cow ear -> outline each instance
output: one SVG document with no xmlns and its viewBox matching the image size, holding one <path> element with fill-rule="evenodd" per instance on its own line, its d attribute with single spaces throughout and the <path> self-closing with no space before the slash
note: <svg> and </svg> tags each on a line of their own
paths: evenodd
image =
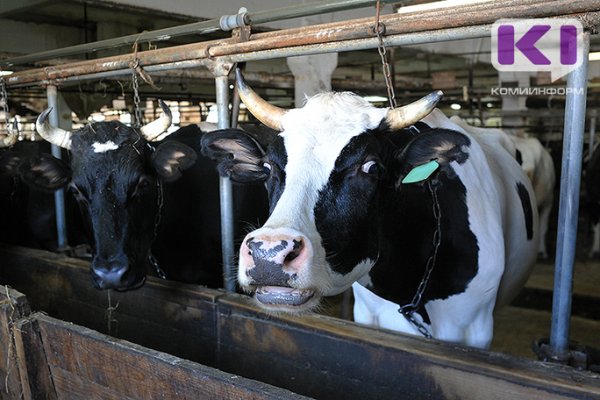
<svg viewBox="0 0 600 400">
<path fill-rule="evenodd" d="M 470 146 L 470 139 L 462 133 L 455 131 L 443 129 L 433 129 L 423 132 L 410 141 L 396 156 L 396 166 L 395 171 L 398 171 L 398 180 L 396 185 L 422 182 L 435 176 L 435 172 L 450 162 L 455 161 L 461 164 L 465 162 L 468 157 L 465 147 Z"/>
<path fill-rule="evenodd" d="M 173 181 L 181 177 L 182 171 L 194 165 L 197 159 L 197 153 L 190 147 L 182 143 L 171 141 L 166 141 L 168 142 L 161 143 L 152 154 L 151 159 L 153 165 L 159 176 L 168 182 Z"/>
<path fill-rule="evenodd" d="M 71 171 L 69 167 L 65 162 L 46 153 L 45 153 L 23 159 L 19 167 L 19 171 L 22 178 L 26 183 L 37 188 L 54 191 L 65 187 L 71 179 Z"/>
<path fill-rule="evenodd" d="M 233 181 L 241 183 L 246 183 L 258 181 L 266 179 L 268 175 L 263 165 L 265 152 L 259 143 L 251 136 L 242 130 L 236 129 L 227 129 L 223 130 L 219 130 L 204 134 L 201 141 L 202 149 L 202 153 L 218 162 L 218 170 L 221 175 L 230 177 Z"/>
<path fill-rule="evenodd" d="M 17 176 L 19 173 L 19 167 L 23 159 L 22 154 L 18 152 L 10 150 L 7 150 L 0 155 L 0 174 L 4 175 L 13 176 Z"/>
</svg>

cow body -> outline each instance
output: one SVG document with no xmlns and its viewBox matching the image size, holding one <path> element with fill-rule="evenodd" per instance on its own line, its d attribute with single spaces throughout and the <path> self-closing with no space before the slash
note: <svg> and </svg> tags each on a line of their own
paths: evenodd
<svg viewBox="0 0 600 400">
<path fill-rule="evenodd" d="M 79 254 L 85 253 L 88 241 L 83 223 L 76 203 L 72 196 L 65 196 L 65 214 L 68 225 L 67 238 L 70 248 L 59 248 L 58 243 L 56 223 L 56 212 L 54 194 L 38 187 L 28 185 L 19 178 L 19 167 L 26 159 L 50 152 L 50 144 L 44 141 L 19 141 L 0 153 L 0 200 L 1 208 L 8 211 L 0 224 L 0 242 L 53 251 L 73 251 Z"/>
<path fill-rule="evenodd" d="M 202 132 L 194 125 L 183 128 L 158 141 L 150 141 L 139 131 L 116 121 L 91 124 L 74 133 L 62 132 L 58 136 L 70 149 L 70 163 L 66 164 L 48 155 L 30 158 L 20 169 L 24 178 L 33 185 L 54 189 L 68 185 L 69 190 L 78 201 L 91 235 L 92 254 L 91 267 L 93 284 L 98 288 L 125 290 L 139 287 L 144 283 L 147 271 L 155 270 L 169 279 L 203 284 L 213 287 L 221 287 L 223 282 L 221 272 L 218 176 L 211 160 L 197 156 Z M 261 204 L 243 197 L 248 193 L 252 197 L 252 187 L 244 187 L 237 192 L 237 201 L 247 204 Z M 256 223 L 259 212 L 251 207 L 246 207 L 247 222 Z M 42 131 L 51 131 L 38 121 Z"/>
<path fill-rule="evenodd" d="M 275 125 L 282 132 L 265 151 L 237 130 L 218 131 L 203 137 L 203 153 L 220 160 L 220 169 L 236 181 L 265 180 L 270 200 L 270 217 L 262 227 L 248 234 L 241 245 L 238 278 L 243 289 L 253 293 L 260 306 L 273 311 L 300 312 L 315 308 L 321 297 L 338 294 L 360 280 L 374 295 L 396 305 L 414 304 L 414 309 L 435 338 L 487 348 L 492 338 L 494 306 L 508 303 L 525 281 L 535 260 L 537 241 L 537 216 L 530 183 L 516 162 L 507 151 L 468 134 L 436 110 L 423 120 L 425 129 L 397 129 L 387 120 L 388 110 L 376 108 L 352 93 L 326 93 L 310 98 L 304 107 L 283 112 Z M 415 168 L 429 163 L 436 159 L 437 169 L 413 183 L 403 182 Z M 359 298 L 356 310 L 370 310 Z"/>
<path fill-rule="evenodd" d="M 600 256 L 600 186 L 598 183 L 598 178 L 600 175 L 600 146 L 596 146 L 593 151 L 585 170 L 584 186 L 586 191 L 586 199 L 585 203 L 589 216 L 590 222 L 592 226 L 592 243 L 587 256 L 591 258 Z"/>
<path fill-rule="evenodd" d="M 549 223 L 549 219 L 553 204 L 556 179 L 553 158 L 537 138 L 509 135 L 500 129 L 492 128 L 483 128 L 471 126 L 457 116 L 452 116 L 451 121 L 470 133 L 479 135 L 488 136 L 488 140 L 494 140 L 493 137 L 511 154 L 513 155 L 531 181 L 533 188 L 539 215 L 539 227 L 540 235 L 538 251 L 538 256 L 543 259 L 547 259 L 548 255 L 546 239 Z"/>
</svg>

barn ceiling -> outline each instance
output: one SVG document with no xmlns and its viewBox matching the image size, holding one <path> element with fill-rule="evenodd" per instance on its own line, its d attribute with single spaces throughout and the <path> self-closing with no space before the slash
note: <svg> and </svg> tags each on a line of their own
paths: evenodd
<svg viewBox="0 0 600 400">
<path fill-rule="evenodd" d="M 0 19 L 26 24 L 36 24 L 58 29 L 66 27 L 75 28 L 80 36 L 79 44 L 107 38 L 106 23 L 120 36 L 195 22 L 203 19 L 136 7 L 123 6 L 114 2 L 87 0 L 1 0 L 0 5 Z M 489 87 L 498 85 L 498 73 L 490 64 L 472 61 L 477 52 L 452 55 L 441 52 L 431 53 L 421 49 L 396 47 L 390 51 L 395 72 L 395 91 L 400 103 L 412 100 L 432 90 L 432 79 L 439 84 L 440 80 L 451 82 L 445 90 L 447 104 L 454 102 L 463 103 L 463 112 L 474 114 L 484 106 L 488 112 L 499 109 L 501 98 L 489 96 Z M 381 61 L 377 49 L 339 53 L 338 66 L 333 75 L 332 85 L 334 90 L 351 90 L 362 94 L 385 96 L 386 91 L 382 71 Z M 146 95 L 173 99 L 214 100 L 214 81 L 208 70 L 193 70 L 152 73 L 156 88 L 145 84 L 141 88 Z M 290 106 L 293 101 L 293 76 L 284 59 L 254 62 L 246 68 L 253 73 L 254 85 L 264 95 L 284 105 Z M 97 102 L 125 94 L 132 89 L 128 77 L 117 79 L 107 79 L 97 82 L 88 82 L 62 87 L 62 91 L 72 98 L 89 97 L 92 104 L 92 97 L 100 98 Z M 25 101 L 36 113 L 45 107 L 45 93 L 41 87 L 11 91 L 11 99 Z M 209 35 L 193 35 L 176 37 L 169 40 L 144 45 L 162 47 L 218 38 L 229 37 L 230 33 L 218 31 Z M 537 99 L 528 99 L 528 107 L 545 109 L 562 106 L 562 100 L 558 97 L 549 106 L 547 98 Z M 132 50 L 129 46 L 81 56 L 85 58 L 127 53 Z M 589 89 L 590 107 L 600 107 L 600 99 L 594 86 Z M 19 55 L 13 51 L 5 51 L 0 40 L 0 59 Z M 37 66 L 55 62 L 64 60 L 53 60 L 38 63 Z M 270 29 L 262 26 L 252 30 L 256 32 Z M 593 38 L 592 50 L 600 47 Z M 402 3 L 421 3 L 429 1 L 417 0 Z M 15 68 L 30 68 L 35 65 L 23 65 Z"/>
</svg>

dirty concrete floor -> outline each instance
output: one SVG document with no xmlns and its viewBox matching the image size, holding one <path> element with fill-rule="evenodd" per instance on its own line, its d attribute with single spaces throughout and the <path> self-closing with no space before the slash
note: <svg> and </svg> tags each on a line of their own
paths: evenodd
<svg viewBox="0 0 600 400">
<path fill-rule="evenodd" d="M 512 306 L 503 308 L 496 313 L 495 322 L 494 339 L 490 350 L 530 358 L 536 357 L 531 348 L 532 340 L 550 337 L 551 313 L 551 304 L 544 310 Z M 575 263 L 574 270 L 573 294 L 582 298 L 591 298 L 600 299 L 600 261 L 579 261 Z M 570 340 L 575 341 L 582 345 L 600 349 L 600 319 L 584 318 L 573 314 L 570 323 Z M 546 263 L 538 263 L 526 285 L 526 290 L 528 289 L 539 292 L 546 292 L 550 300 L 553 289 L 555 265 L 551 262 Z"/>
</svg>

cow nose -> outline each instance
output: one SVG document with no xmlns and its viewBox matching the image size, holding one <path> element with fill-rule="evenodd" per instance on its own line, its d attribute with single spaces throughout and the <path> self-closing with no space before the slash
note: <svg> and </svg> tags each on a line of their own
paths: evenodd
<svg viewBox="0 0 600 400">
<path fill-rule="evenodd" d="M 290 279 L 295 278 L 300 271 L 305 267 L 310 251 L 310 242 L 305 236 L 299 234 L 295 235 L 264 235 L 251 237 L 247 237 L 243 242 L 240 254 L 243 264 L 247 266 L 246 274 L 258 285 L 289 286 Z"/>
<path fill-rule="evenodd" d="M 97 288 L 102 289 L 121 289 L 126 283 L 129 268 L 128 261 L 122 257 L 114 257 L 106 259 L 98 257 L 92 261 L 92 278 Z"/>
</svg>

